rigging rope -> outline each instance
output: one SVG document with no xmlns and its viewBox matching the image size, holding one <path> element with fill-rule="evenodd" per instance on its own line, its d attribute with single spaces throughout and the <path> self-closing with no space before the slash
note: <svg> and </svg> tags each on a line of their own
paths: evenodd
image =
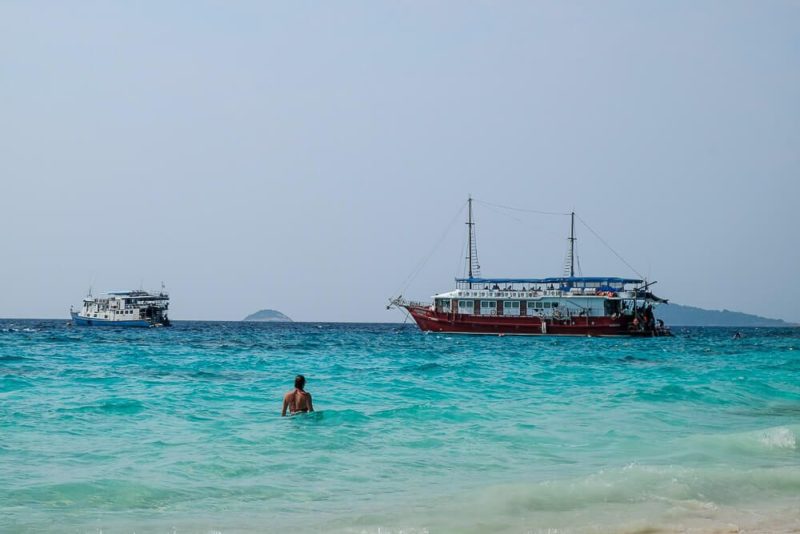
<svg viewBox="0 0 800 534">
<path fill-rule="evenodd" d="M 473 269 L 473 276 L 480 278 L 480 264 L 477 253 L 477 233 L 476 229 L 477 227 L 473 221 L 473 225 L 469 229 L 472 233 L 472 248 L 471 255 L 473 263 L 472 267 Z"/>
<path fill-rule="evenodd" d="M 552 212 L 519 208 L 490 203 L 485 201 L 483 201 L 476 199 L 472 199 L 474 201 L 487 206 L 493 206 L 499 208 L 508 209 L 508 210 L 524 212 L 548 215 L 564 216 L 568 216 L 571 214 L 568 212 Z"/>
<path fill-rule="evenodd" d="M 572 214 L 569 212 L 553 212 L 538 210 L 526 209 L 492 203 L 476 199 L 472 200 L 488 207 L 495 207 L 514 211 L 532 213 L 545 215 L 568 216 Z M 634 273 L 644 280 L 646 278 L 634 268 L 595 231 L 577 214 L 575 216 L 591 233 Z M 580 261 L 577 253 L 575 254 L 579 270 L 583 270 L 580 267 Z M 508 214 L 506 215 L 521 222 L 523 221 L 515 218 Z"/>
<path fill-rule="evenodd" d="M 646 278 L 634 268 L 618 253 L 596 232 L 579 216 L 576 213 L 576 218 L 602 243 L 626 265 L 633 272 L 642 279 Z"/>
<path fill-rule="evenodd" d="M 504 211 L 502 209 L 520 212 L 531 213 L 545 215 L 566 216 L 570 216 L 572 212 L 552 212 L 537 210 L 519 208 L 491 203 L 475 199 L 472 200 L 479 203 L 493 212 L 500 214 L 526 226 L 531 225 L 531 223 Z M 576 251 L 574 256 L 580 270 L 580 261 Z M 565 260 L 565 262 L 568 261 L 569 248 Z"/>
<path fill-rule="evenodd" d="M 403 282 L 397 294 L 401 294 L 405 292 L 422 270 L 447 236 L 455 223 L 461 216 L 468 203 L 466 201 L 459 209 L 429 253 L 420 261 L 410 275 Z M 554 212 L 520 208 L 492 203 L 472 198 L 473 201 L 487 207 L 491 210 L 504 215 L 521 223 L 526 223 L 523 220 L 493 208 L 497 208 L 514 211 L 544 215 L 559 216 L 570 216 L 572 212 Z M 579 215 L 575 214 L 576 218 L 607 248 L 623 263 L 640 278 L 646 278 L 640 273 L 615 250 L 591 227 Z M 582 273 L 579 256 L 576 250 L 575 257 L 579 273 Z M 459 264 L 464 256 L 466 244 L 462 244 L 462 252 L 459 258 Z M 468 266 L 464 264 L 465 272 Z"/>
<path fill-rule="evenodd" d="M 465 253 L 467 244 L 465 240 L 462 244 L 461 251 L 458 258 L 458 265 L 456 269 L 454 278 L 465 278 L 467 274 L 468 267 L 466 261 L 463 261 L 465 257 Z M 463 269 L 463 270 L 459 276 L 459 269 Z"/>
<path fill-rule="evenodd" d="M 473 200 L 485 206 L 505 209 L 514 211 L 545 215 L 568 216 L 572 214 L 569 212 L 554 212 L 538 210 L 520 208 L 492 203 L 476 199 Z M 632 266 L 595 231 L 580 216 L 576 214 L 576 218 L 605 246 L 625 265 L 640 278 L 646 278 Z M 579 270 L 581 270 L 579 257 L 577 253 L 575 254 Z M 520 222 L 524 222 L 506 213 L 505 215 Z"/>
<path fill-rule="evenodd" d="M 474 201 L 482 204 L 486 207 L 491 211 L 495 213 L 500 214 L 513 220 L 521 224 L 528 224 L 527 222 L 506 212 L 496 209 L 493 205 L 487 204 L 477 200 L 473 199 Z"/>
<path fill-rule="evenodd" d="M 400 290 L 395 293 L 397 294 L 404 294 L 410 285 L 419 274 L 447 236 L 453 225 L 460 216 L 468 203 L 464 202 L 456 214 L 447 226 L 439 239 L 430 251 L 427 256 L 420 261 L 417 266 L 401 285 Z"/>
</svg>

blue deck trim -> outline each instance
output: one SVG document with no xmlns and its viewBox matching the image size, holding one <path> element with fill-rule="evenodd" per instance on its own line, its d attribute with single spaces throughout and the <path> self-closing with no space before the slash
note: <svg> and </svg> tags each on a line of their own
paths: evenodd
<svg viewBox="0 0 800 534">
<path fill-rule="evenodd" d="M 456 278 L 456 282 L 461 283 L 486 284 L 502 283 L 505 284 L 548 284 L 571 285 L 583 283 L 603 283 L 607 285 L 616 284 L 641 284 L 644 280 L 614 277 L 550 277 L 548 278 Z"/>
</svg>

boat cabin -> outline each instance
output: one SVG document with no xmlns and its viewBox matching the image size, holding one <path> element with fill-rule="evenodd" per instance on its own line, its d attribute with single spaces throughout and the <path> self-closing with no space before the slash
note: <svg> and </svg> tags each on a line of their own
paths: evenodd
<svg viewBox="0 0 800 534">
<path fill-rule="evenodd" d="M 645 299 L 661 301 L 651 294 L 630 286 L 643 284 L 643 280 L 611 277 L 555 277 L 538 279 L 527 279 L 505 278 L 501 279 L 475 278 L 456 279 L 457 289 L 434 296 L 434 308 L 436 312 L 486 316 L 537 316 L 551 318 L 586 317 L 598 317 L 620 315 L 633 315 L 638 305 L 643 304 Z"/>
<path fill-rule="evenodd" d="M 138 320 L 144 320 L 159 316 L 166 312 L 169 306 L 169 296 L 163 292 L 155 294 L 140 290 L 121 292 L 112 292 L 100 297 L 88 297 L 84 298 L 80 316 L 87 318 L 115 321 Z"/>
</svg>

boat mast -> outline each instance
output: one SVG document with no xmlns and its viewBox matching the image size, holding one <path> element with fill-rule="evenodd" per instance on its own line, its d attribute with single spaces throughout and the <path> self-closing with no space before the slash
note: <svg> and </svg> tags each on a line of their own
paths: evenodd
<svg viewBox="0 0 800 534">
<path fill-rule="evenodd" d="M 570 277 L 574 277 L 574 244 L 576 239 L 574 235 L 575 224 L 574 226 L 575 215 L 574 210 L 571 214 L 571 229 L 569 241 L 570 241 Z"/>
<path fill-rule="evenodd" d="M 473 198 L 472 200 L 471 194 L 468 198 L 468 221 L 465 223 L 468 227 L 468 254 L 466 255 L 468 279 L 472 279 L 474 277 L 480 277 L 480 265 L 478 259 L 477 248 L 477 244 L 475 232 L 475 226 L 476 224 L 473 219 L 472 206 Z M 468 286 L 471 290 L 473 286 L 473 282 L 468 282 Z"/>
<path fill-rule="evenodd" d="M 468 226 L 468 278 L 471 280 L 473 276 L 473 231 L 474 223 L 472 219 L 472 200 L 471 195 L 468 198 L 468 222 L 466 223 Z M 472 283 L 470 280 L 469 285 L 470 290 L 472 287 Z"/>
</svg>

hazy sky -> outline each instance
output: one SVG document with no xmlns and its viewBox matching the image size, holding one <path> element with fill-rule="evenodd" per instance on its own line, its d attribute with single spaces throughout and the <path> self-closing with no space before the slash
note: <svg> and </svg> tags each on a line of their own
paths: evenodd
<svg viewBox="0 0 800 534">
<path fill-rule="evenodd" d="M 386 299 L 401 290 L 416 299 L 449 289 L 461 271 L 465 229 L 460 218 L 409 285 L 404 281 L 429 254 L 470 194 L 485 202 L 543 211 L 575 211 L 640 273 L 658 282 L 656 293 L 683 304 L 743 311 L 800 322 L 800 2 L 510 2 L 496 1 L 274 2 L 4 2 L 0 3 L 0 317 L 67 317 L 70 304 L 78 305 L 88 289 L 158 288 L 163 279 L 172 295 L 172 319 L 238 319 L 260 308 L 275 308 L 300 321 L 400 321 L 401 312 L 384 310 Z M 484 276 L 549 276 L 562 274 L 568 218 L 505 211 L 476 203 L 479 251 Z M 579 223 L 578 248 L 584 275 L 635 275 Z"/>
</svg>

